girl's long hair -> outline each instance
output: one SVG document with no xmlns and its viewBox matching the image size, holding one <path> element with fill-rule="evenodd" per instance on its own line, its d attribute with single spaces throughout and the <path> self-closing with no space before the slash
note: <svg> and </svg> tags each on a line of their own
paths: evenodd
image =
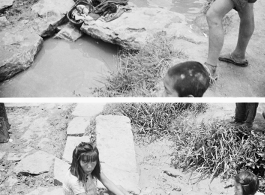
<svg viewBox="0 0 265 195">
<path fill-rule="evenodd" d="M 70 170 L 71 174 L 77 177 L 79 181 L 85 183 L 86 181 L 86 175 L 80 164 L 80 160 L 82 160 L 90 162 L 95 162 L 96 160 L 96 165 L 94 169 L 91 173 L 92 177 L 100 178 L 100 168 L 99 153 L 98 149 L 91 144 L 91 143 L 86 142 L 82 142 L 74 149 L 72 157 L 72 162 L 70 168 Z"/>
<path fill-rule="evenodd" d="M 259 187 L 259 181 L 257 176 L 251 172 L 249 171 L 243 171 L 241 172 L 235 176 L 235 181 L 240 184 L 241 184 L 243 192 L 243 195 L 252 195 L 256 193 Z"/>
</svg>

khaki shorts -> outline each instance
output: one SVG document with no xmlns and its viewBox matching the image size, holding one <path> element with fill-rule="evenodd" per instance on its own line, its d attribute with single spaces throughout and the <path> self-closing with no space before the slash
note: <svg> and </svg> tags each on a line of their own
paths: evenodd
<svg viewBox="0 0 265 195">
<path fill-rule="evenodd" d="M 238 11 L 242 10 L 247 3 L 254 3 L 258 0 L 232 0 L 235 5 L 235 8 L 234 9 Z"/>
</svg>

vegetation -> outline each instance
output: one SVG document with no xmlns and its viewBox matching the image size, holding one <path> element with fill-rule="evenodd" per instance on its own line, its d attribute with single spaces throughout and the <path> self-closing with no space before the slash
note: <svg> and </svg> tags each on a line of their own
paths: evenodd
<svg viewBox="0 0 265 195">
<path fill-rule="evenodd" d="M 115 96 L 153 96 L 153 94 L 156 89 L 156 84 L 161 80 L 164 71 L 168 68 L 174 55 L 182 58 L 186 55 L 180 51 L 174 50 L 172 43 L 172 38 L 167 37 L 162 33 L 158 33 L 154 38 L 149 40 L 145 46 L 138 51 L 125 50 L 121 50 L 118 56 L 119 59 L 118 72 L 113 74 L 107 78 L 104 89 L 96 89 L 94 93 L 98 96 L 112 97 Z"/>
</svg>

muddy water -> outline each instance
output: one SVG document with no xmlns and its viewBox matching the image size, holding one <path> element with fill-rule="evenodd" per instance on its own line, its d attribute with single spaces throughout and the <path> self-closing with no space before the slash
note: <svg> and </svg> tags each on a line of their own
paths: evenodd
<svg viewBox="0 0 265 195">
<path fill-rule="evenodd" d="M 0 85 L 0 97 L 64 97 L 87 96 L 92 96 L 91 91 L 93 87 L 99 87 L 103 85 L 102 82 L 104 82 L 102 77 L 110 71 L 115 71 L 116 67 L 116 58 L 118 47 L 111 44 L 108 44 L 91 38 L 87 36 L 84 36 L 75 42 L 67 42 L 69 41 L 50 39 L 45 41 L 43 46 L 36 58 L 33 65 L 27 70 L 17 75 L 10 80 L 5 82 Z"/>
<path fill-rule="evenodd" d="M 19 74 L 10 80 L 0 84 L 0 97 L 64 97 L 87 96 L 92 96 L 93 88 L 103 86 L 104 79 L 103 78 L 110 70 L 115 72 L 116 62 L 116 57 L 118 48 L 119 47 L 96 40 L 84 35 L 82 38 L 73 43 L 61 40 L 50 39 L 45 41 L 43 46 L 32 66 L 27 70 Z M 205 0 L 130 0 L 134 4 L 139 7 L 162 7 L 171 11 L 177 12 L 185 15 L 188 22 L 194 18 L 200 11 L 202 4 Z"/>
</svg>

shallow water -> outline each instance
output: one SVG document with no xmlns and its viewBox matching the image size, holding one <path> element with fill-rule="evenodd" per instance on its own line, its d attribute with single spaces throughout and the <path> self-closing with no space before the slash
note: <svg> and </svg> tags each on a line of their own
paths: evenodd
<svg viewBox="0 0 265 195">
<path fill-rule="evenodd" d="M 91 96 L 91 88 L 102 86 L 102 77 L 108 73 L 105 72 L 115 71 L 116 67 L 116 58 L 118 47 L 114 45 L 95 40 L 85 35 L 75 42 L 70 42 L 62 40 L 50 39 L 46 40 L 41 50 L 37 56 L 32 66 L 27 70 L 17 75 L 13 78 L 5 82 L 0 85 L 0 97 L 60 97 Z"/>
<path fill-rule="evenodd" d="M 116 58 L 118 47 L 98 40 L 95 40 L 83 34 L 83 37 L 74 42 L 70 42 L 62 40 L 49 39 L 45 41 L 41 50 L 37 56 L 32 66 L 27 70 L 17 75 L 11 79 L 0 84 L 0 97 L 64 97 L 87 96 L 92 96 L 91 92 L 93 88 L 103 86 L 104 79 L 103 78 L 110 70 L 115 72 L 116 66 Z M 197 14 L 199 14 L 202 4 L 205 0 L 130 0 L 134 4 L 139 7 L 162 7 L 171 11 L 177 12 L 185 15 L 188 22 L 195 18 Z"/>
</svg>

